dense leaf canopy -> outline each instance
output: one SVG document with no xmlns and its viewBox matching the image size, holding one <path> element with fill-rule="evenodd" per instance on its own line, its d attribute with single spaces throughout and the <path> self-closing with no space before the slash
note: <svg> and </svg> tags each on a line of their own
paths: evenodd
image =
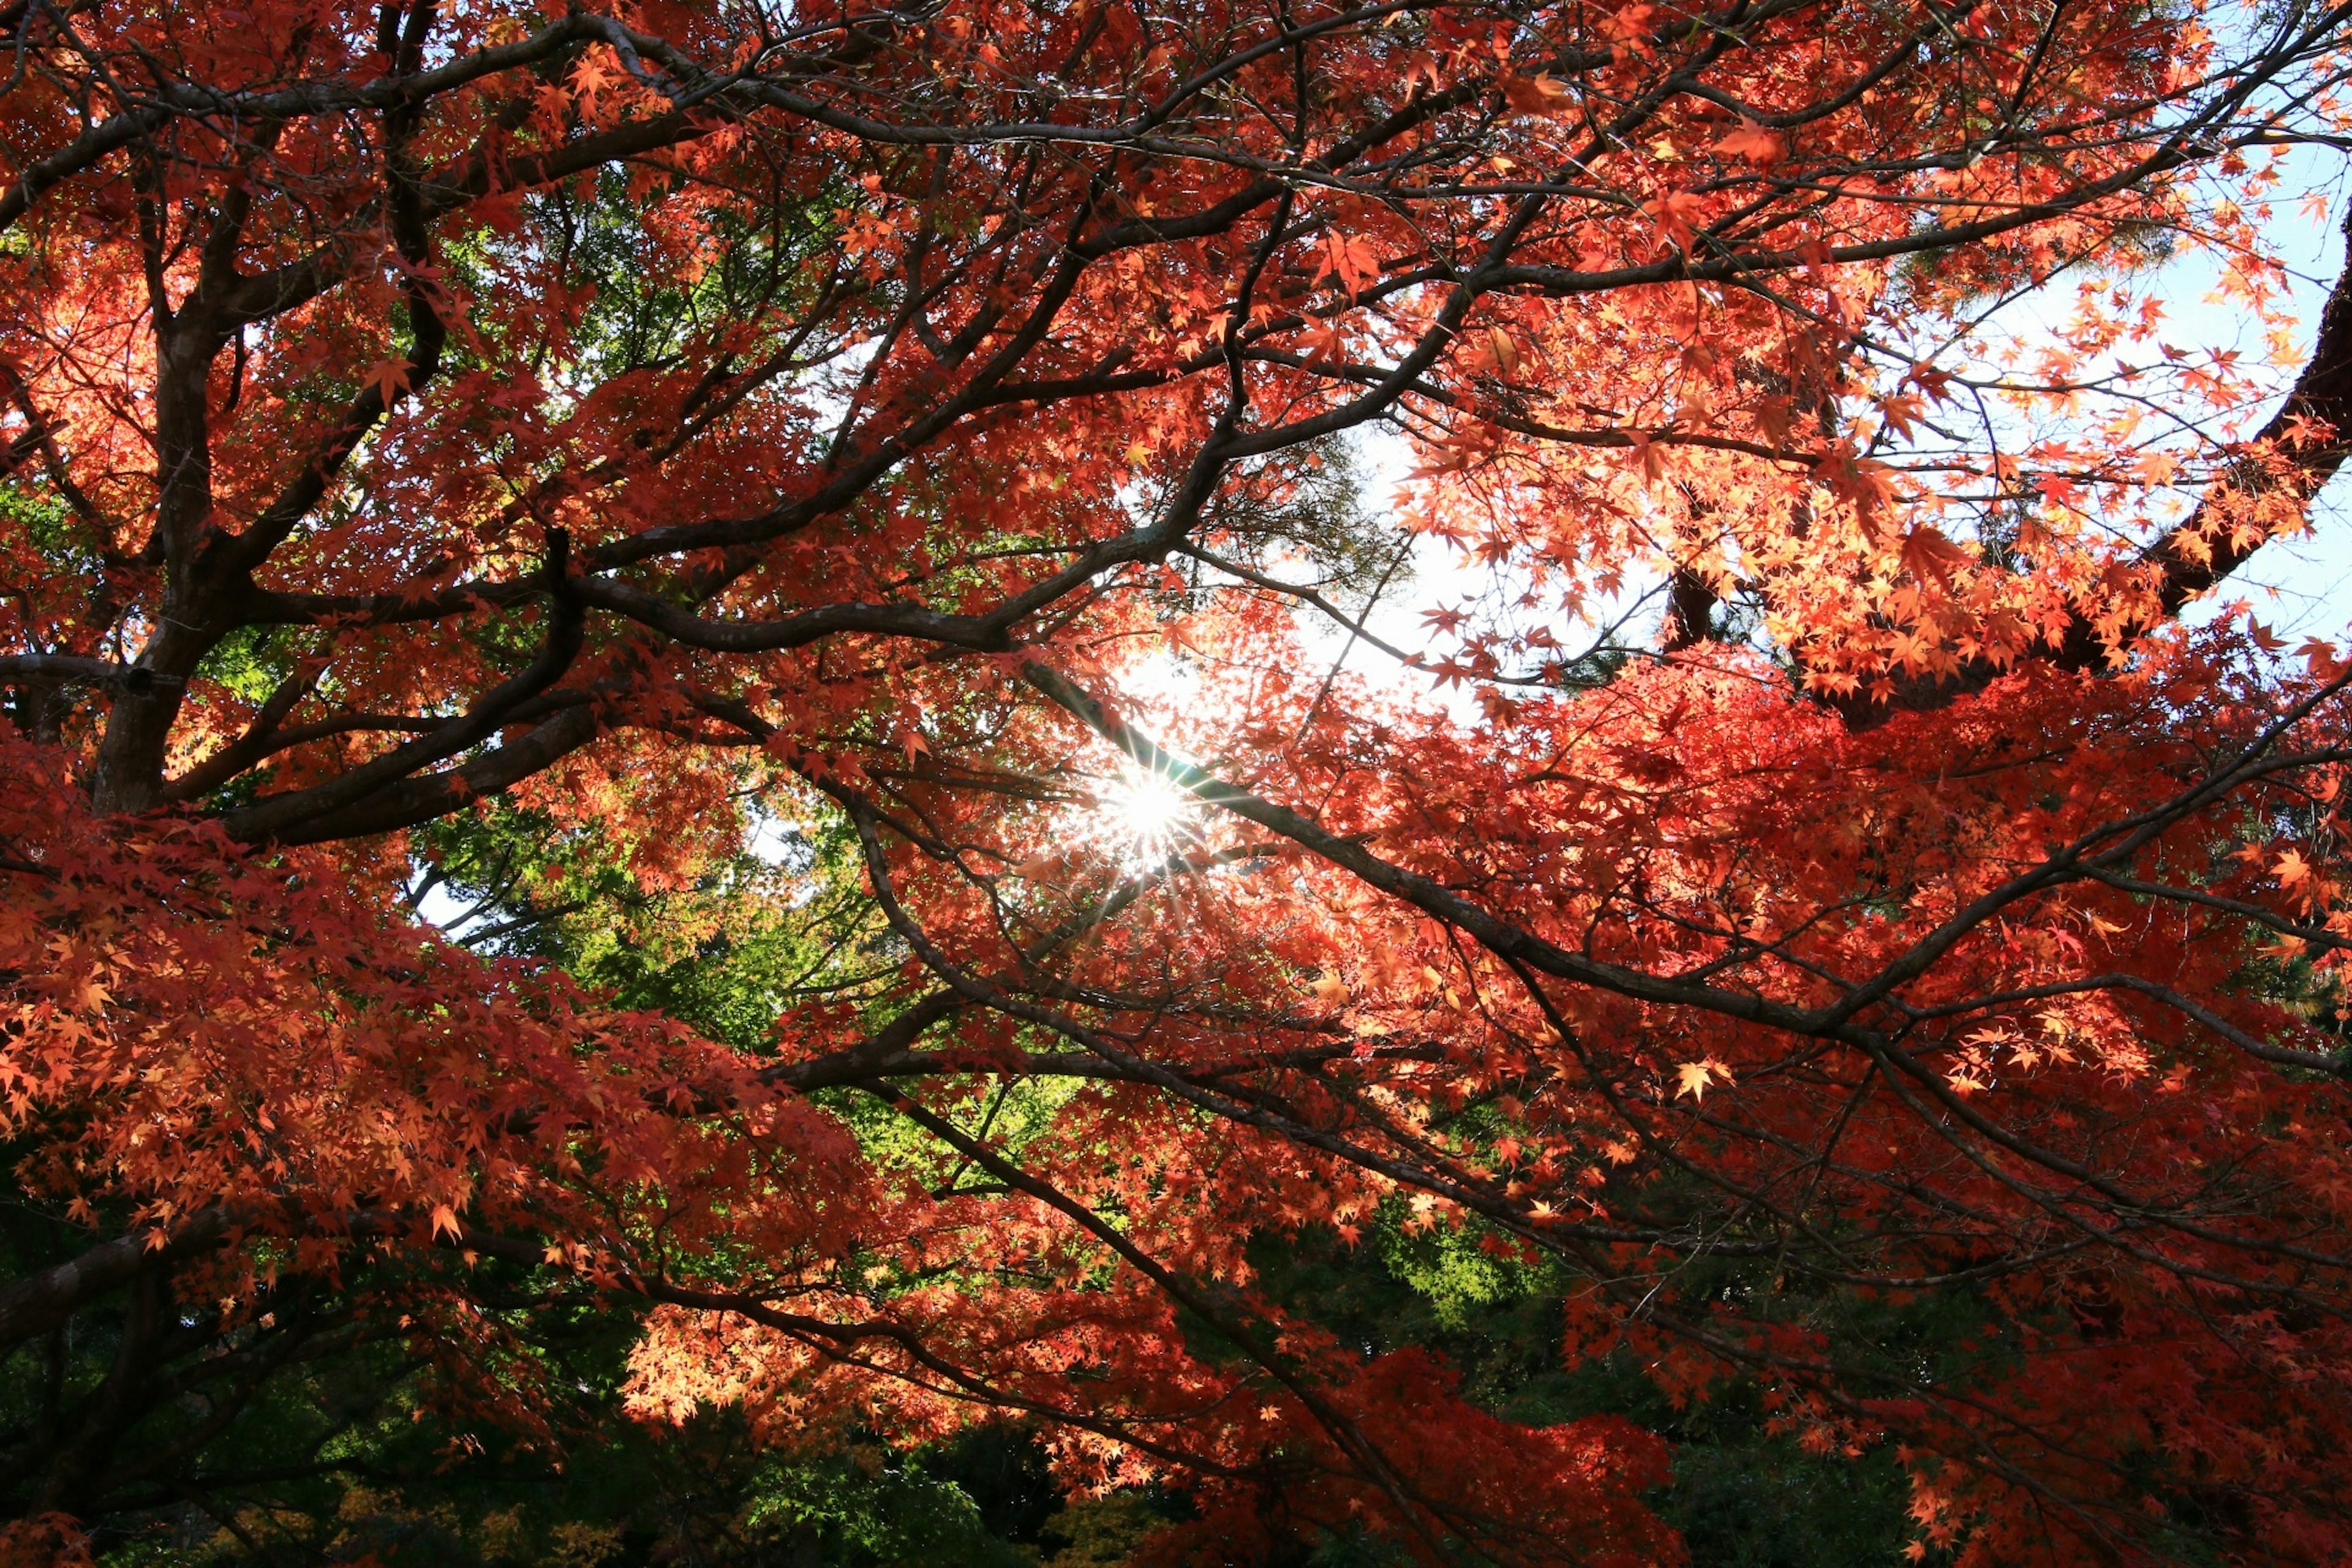
<svg viewBox="0 0 2352 1568">
<path fill-rule="evenodd" d="M 0 21 L 0 1130 L 11 1196 L 0 1243 L 0 1559 L 403 1560 L 385 1499 L 434 1468 L 386 1412 L 467 1453 L 655 1443 L 674 1478 L 723 1448 L 749 1552 L 766 1519 L 886 1560 L 1036 1549 L 1034 1495 L 1066 1500 L 1058 1562 L 1743 1563 L 1737 1484 L 1850 1488 L 1881 1549 L 1969 1565 L 2352 1558 L 2352 1059 L 2344 1042 L 2349 664 L 2232 614 L 2178 620 L 2269 538 L 2301 531 L 2352 430 L 2352 287 L 2299 331 L 2280 235 L 2317 225 L 2347 136 L 2352 9 L 2291 0 L 1733 0 L 1724 6 L 1544 0 L 16 0 Z M 2269 357 L 2176 344 L 2158 294 L 2186 266 L 2270 342 Z M 580 1519 L 533 1561 L 594 1561 L 621 1537 Z M 1024 1468 L 977 1481 L 971 1434 L 1013 1431 Z M 1386 609 L 1441 566 L 1449 583 L 1410 636 Z M 1811 1513 L 1773 1551 L 1849 1550 Z"/>
</svg>

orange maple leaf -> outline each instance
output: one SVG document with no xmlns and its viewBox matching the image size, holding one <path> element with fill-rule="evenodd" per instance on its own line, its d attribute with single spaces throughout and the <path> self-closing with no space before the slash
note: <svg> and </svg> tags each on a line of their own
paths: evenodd
<svg viewBox="0 0 2352 1568">
<path fill-rule="evenodd" d="M 1787 144 L 1780 135 L 1753 120 L 1744 117 L 1738 128 L 1712 145 L 1717 152 L 1743 158 L 1759 168 L 1769 167 L 1785 158 L 1788 151 Z"/>
</svg>

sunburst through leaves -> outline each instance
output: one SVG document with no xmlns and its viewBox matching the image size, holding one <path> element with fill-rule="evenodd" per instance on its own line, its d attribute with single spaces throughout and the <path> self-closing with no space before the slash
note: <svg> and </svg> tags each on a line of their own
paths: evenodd
<svg viewBox="0 0 2352 1568">
<path fill-rule="evenodd" d="M 1173 776 L 1165 770 L 1129 765 L 1105 785 L 1087 818 L 1087 837 L 1103 847 L 1123 871 L 1132 876 L 1159 868 L 1201 842 L 1204 827 L 1199 801 Z"/>
</svg>

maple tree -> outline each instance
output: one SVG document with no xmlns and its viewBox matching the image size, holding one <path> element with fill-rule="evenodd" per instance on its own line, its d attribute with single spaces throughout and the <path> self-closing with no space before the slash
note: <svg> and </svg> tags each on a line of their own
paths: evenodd
<svg viewBox="0 0 2352 1568">
<path fill-rule="evenodd" d="M 2171 3 L 1630 5 L 947 0 L 918 5 L 13 5 L 3 104 L 0 869 L 0 1136 L 37 1237 L 0 1292 L 0 1349 L 27 1364 L 104 1313 L 108 1363 L 0 1436 L 21 1485 L 5 1551 L 66 1556 L 125 1497 L 203 1495 L 201 1457 L 289 1367 L 398 1344 L 448 1405 L 530 1434 L 556 1394 L 520 1322 L 626 1302 L 631 1409 L 656 1425 L 721 1406 L 781 1451 L 852 1425 L 903 1447 L 1008 1415 L 1034 1423 L 1063 1487 L 1180 1492 L 1155 1560 L 1258 1560 L 1329 1531 L 1367 1531 L 1426 1561 L 1672 1562 L 1665 1443 L 1623 1413 L 1504 1420 L 1427 1346 L 1352 1339 L 1274 1286 L 1263 1241 L 1429 1236 L 1561 1282 L 1563 1363 L 1626 1362 L 1677 1408 L 1738 1385 L 1813 1454 L 1895 1457 L 1923 1559 L 1992 1563 L 2221 1557 L 2322 1563 L 2348 1552 L 2345 952 L 2345 662 L 2233 616 L 2189 631 L 2180 610 L 2311 510 L 2352 398 L 2352 293 L 2332 294 L 2274 416 L 2262 364 L 2170 343 L 2152 282 L 2167 257 L 2209 257 L 2224 290 L 2293 353 L 2276 231 L 2289 163 L 2344 146 L 2345 8 Z M 1433 540 L 1483 564 L 1498 588 L 1402 648 L 1368 610 Z M 1394 518 L 1366 515 L 1352 440 L 1379 428 L 1413 458 Z M 1580 617 L 1652 582 L 1665 624 L 1583 645 Z M 1404 670 L 1369 679 L 1323 658 L 1318 623 Z M 469 944 L 415 913 L 454 886 L 480 911 Z M 593 943 L 524 941 L 593 906 Z M 2039 337 L 2000 338 L 2018 298 L 2043 306 Z"/>
</svg>

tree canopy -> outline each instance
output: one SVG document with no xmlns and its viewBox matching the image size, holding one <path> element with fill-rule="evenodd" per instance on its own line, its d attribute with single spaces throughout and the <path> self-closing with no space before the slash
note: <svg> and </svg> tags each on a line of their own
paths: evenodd
<svg viewBox="0 0 2352 1568">
<path fill-rule="evenodd" d="M 780 1530 L 873 1560 L 1036 1561 L 1079 1563 L 1914 1561 L 2338 1563 L 2352 1555 L 2352 1058 L 2344 1021 L 2352 661 L 2234 612 L 2182 620 L 2267 540 L 2303 531 L 2352 431 L 2352 282 L 2298 331 L 2281 234 L 2319 226 L 2351 132 L 2352 7 L 2284 0 L 1738 0 L 1723 6 L 1505 0 L 19 0 L 0 9 L 0 1561 L 455 1561 L 400 1484 L 484 1456 L 632 1454 L 735 1522 L 677 1560 L 763 1562 Z M 2159 282 L 2199 267 L 2268 353 L 2178 344 Z M 1852 1497 L 1852 1519 L 1790 1513 L 1763 1558 L 1746 1488 Z M 495 1550 L 518 1561 L 614 1561 L 602 1516 Z M 1435 559 L 1463 563 L 1409 637 L 1385 611 Z"/>
</svg>

